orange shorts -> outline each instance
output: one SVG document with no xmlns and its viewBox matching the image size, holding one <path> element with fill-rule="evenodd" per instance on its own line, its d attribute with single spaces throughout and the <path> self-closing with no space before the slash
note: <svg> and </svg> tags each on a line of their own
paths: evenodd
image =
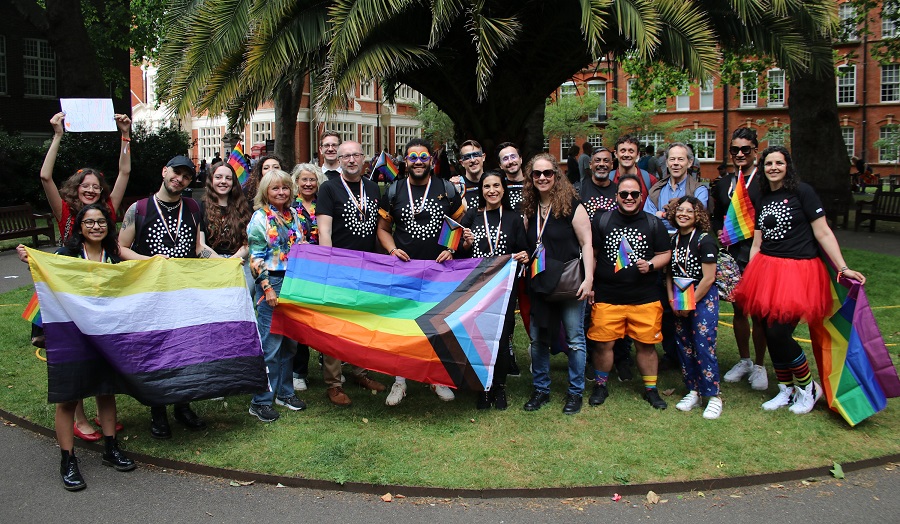
<svg viewBox="0 0 900 524">
<path fill-rule="evenodd" d="M 654 344 L 662 341 L 661 331 L 662 309 L 662 304 L 658 301 L 639 305 L 615 305 L 604 303 L 594 303 L 591 312 L 591 325 L 587 334 L 588 339 L 600 342 L 608 342 L 620 339 L 627 335 L 636 341 L 647 344 Z"/>
</svg>

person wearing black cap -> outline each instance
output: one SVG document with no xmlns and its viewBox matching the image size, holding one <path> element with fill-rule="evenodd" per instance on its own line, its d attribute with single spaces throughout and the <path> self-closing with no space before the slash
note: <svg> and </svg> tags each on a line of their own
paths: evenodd
<svg viewBox="0 0 900 524">
<path fill-rule="evenodd" d="M 158 192 L 151 197 L 140 200 L 129 207 L 125 214 L 119 236 L 120 253 L 123 260 L 137 260 L 148 259 L 153 256 L 162 256 L 166 258 L 193 258 L 197 256 L 197 242 L 200 219 L 200 207 L 194 199 L 181 197 L 183 190 L 188 187 L 195 175 L 195 166 L 189 158 L 180 155 L 171 159 L 162 170 L 162 183 Z M 160 439 L 172 438 L 165 405 L 151 406 L 151 436 Z M 174 418 L 191 430 L 205 429 L 206 425 L 194 412 L 188 403 L 174 405 Z"/>
</svg>

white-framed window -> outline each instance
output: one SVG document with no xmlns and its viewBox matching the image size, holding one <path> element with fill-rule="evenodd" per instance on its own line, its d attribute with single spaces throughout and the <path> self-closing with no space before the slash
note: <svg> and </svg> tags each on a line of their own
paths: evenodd
<svg viewBox="0 0 900 524">
<path fill-rule="evenodd" d="M 740 107 L 757 107 L 758 97 L 757 84 L 758 84 L 756 72 L 751 71 L 741 73 L 741 84 L 740 86 L 741 100 Z"/>
<path fill-rule="evenodd" d="M 410 87 L 404 84 L 398 86 L 396 93 L 396 98 L 398 101 L 417 102 L 421 102 L 421 95 L 417 91 Z"/>
<path fill-rule="evenodd" d="M 881 102 L 893 102 L 900 101 L 900 64 L 888 64 L 881 66 Z"/>
<path fill-rule="evenodd" d="M 690 110 L 690 99 L 691 95 L 688 87 L 684 87 L 676 96 L 676 111 L 686 111 Z"/>
<path fill-rule="evenodd" d="M 767 72 L 767 86 L 768 90 L 767 105 L 769 107 L 783 107 L 785 102 L 785 74 L 784 70 L 776 69 L 772 69 Z"/>
<path fill-rule="evenodd" d="M 714 108 L 714 80 L 710 78 L 703 81 L 700 90 L 700 104 L 699 106 L 701 110 L 709 110 Z"/>
<path fill-rule="evenodd" d="M 45 97 L 56 97 L 56 68 L 55 55 L 48 41 L 40 39 L 24 38 L 23 43 L 23 60 L 25 87 L 24 92 L 26 96 Z"/>
<path fill-rule="evenodd" d="M 218 127 L 202 127 L 198 129 L 198 138 L 199 154 L 201 159 L 212 159 L 218 153 L 220 156 L 222 152 L 222 130 Z"/>
<path fill-rule="evenodd" d="M 543 145 L 542 150 L 549 153 L 550 149 L 550 141 L 549 137 L 545 136 L 544 135 L 543 141 Z"/>
<path fill-rule="evenodd" d="M 340 136 L 341 142 L 346 141 L 357 141 L 356 130 L 356 124 L 352 122 L 333 121 L 327 123 L 326 128 L 328 130 L 336 132 Z"/>
<path fill-rule="evenodd" d="M 374 89 L 373 87 L 374 83 L 371 79 L 367 81 L 360 82 L 360 98 L 369 99 L 373 99 L 373 95 Z"/>
<path fill-rule="evenodd" d="M 367 158 L 371 158 L 374 154 L 374 126 L 370 124 L 362 124 L 360 127 L 360 142 L 363 152 Z"/>
<path fill-rule="evenodd" d="M 602 136 L 600 135 L 592 135 L 587 137 L 587 142 L 595 149 L 602 146 Z"/>
<path fill-rule="evenodd" d="M 769 128 L 765 136 L 768 146 L 785 146 L 785 133 L 784 128 Z"/>
<path fill-rule="evenodd" d="M 855 156 L 855 129 L 852 127 L 841 127 L 841 132 L 843 140 L 847 149 L 848 156 Z"/>
<path fill-rule="evenodd" d="M 896 0 L 884 0 L 881 14 L 882 20 L 882 38 L 886 39 L 898 36 L 897 27 L 897 22 L 894 18 L 898 8 Z"/>
<path fill-rule="evenodd" d="M 8 88 L 7 77 L 6 54 L 6 47 L 5 36 L 0 35 L 0 94 L 6 94 Z"/>
<path fill-rule="evenodd" d="M 594 113 L 590 117 L 590 121 L 595 122 L 604 122 L 607 120 L 606 103 L 606 82 L 602 80 L 592 80 L 588 82 L 588 93 L 597 95 L 600 100 L 597 108 Z"/>
<path fill-rule="evenodd" d="M 559 155 L 560 162 L 565 162 L 568 157 L 568 151 L 575 143 L 575 139 L 570 137 L 561 137 L 560 140 L 560 157 Z"/>
<path fill-rule="evenodd" d="M 419 127 L 407 126 L 395 126 L 395 142 L 396 146 L 405 152 L 405 147 L 408 142 L 414 138 L 419 138 L 421 134 Z"/>
<path fill-rule="evenodd" d="M 837 104 L 856 104 L 856 70 L 855 65 L 844 65 L 838 67 L 837 84 Z"/>
<path fill-rule="evenodd" d="M 878 148 L 878 157 L 880 163 L 893 163 L 898 161 L 898 147 L 887 147 L 883 146 Z M 895 143 L 899 132 L 896 126 L 882 126 L 879 131 L 879 139 L 884 140 L 889 140 L 893 139 Z"/>
<path fill-rule="evenodd" d="M 637 80 L 632 78 L 627 80 L 626 85 L 626 103 L 627 107 L 633 107 L 634 103 L 633 94 L 634 85 L 635 87 Z"/>
<path fill-rule="evenodd" d="M 708 160 L 716 158 L 716 135 L 714 131 L 699 130 L 695 130 L 694 133 L 693 143 L 695 156 L 698 160 Z"/>
<path fill-rule="evenodd" d="M 574 82 L 569 82 L 564 83 L 560 86 L 559 91 L 559 96 L 562 97 L 569 96 L 573 96 L 577 95 L 577 87 Z"/>
<path fill-rule="evenodd" d="M 274 122 L 270 121 L 264 122 L 253 122 L 251 127 L 252 129 L 252 144 L 260 143 L 272 139 Z"/>
<path fill-rule="evenodd" d="M 838 10 L 840 25 L 839 39 L 845 41 L 858 39 L 858 33 L 856 19 L 856 11 L 854 6 L 851 3 L 847 2 L 838 6 Z"/>
<path fill-rule="evenodd" d="M 665 138 L 663 134 L 658 132 L 653 132 L 655 133 L 651 133 L 640 135 L 638 135 L 638 139 L 642 146 L 646 147 L 652 145 L 655 152 L 659 152 L 660 150 L 665 148 Z"/>
</svg>

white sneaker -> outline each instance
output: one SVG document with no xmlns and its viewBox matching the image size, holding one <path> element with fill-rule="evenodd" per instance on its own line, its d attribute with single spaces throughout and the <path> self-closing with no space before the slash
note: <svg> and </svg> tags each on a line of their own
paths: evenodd
<svg viewBox="0 0 900 524">
<path fill-rule="evenodd" d="M 749 380 L 752 390 L 765 391 L 768 387 L 768 380 L 766 368 L 760 365 L 753 365 L 753 369 L 749 376 Z"/>
<path fill-rule="evenodd" d="M 396 382 L 392 385 L 391 390 L 386 399 L 385 404 L 389 406 L 395 406 L 399 404 L 406 394 L 406 385 L 407 384 L 403 383 Z"/>
<path fill-rule="evenodd" d="M 693 408 L 701 405 L 702 401 L 698 392 L 696 391 L 691 391 L 686 395 L 675 405 L 676 409 L 686 412 L 691 411 Z"/>
<path fill-rule="evenodd" d="M 722 411 L 723 407 L 723 403 L 720 397 L 711 397 L 708 402 L 707 406 L 703 413 L 703 418 L 710 420 L 717 419 L 720 415 Z"/>
<path fill-rule="evenodd" d="M 455 396 L 451 388 L 441 385 L 430 385 L 431 388 L 439 398 L 443 401 L 451 401 L 455 399 Z"/>
<path fill-rule="evenodd" d="M 769 411 L 776 410 L 783 407 L 788 406 L 792 403 L 794 393 L 794 389 L 792 386 L 788 386 L 778 383 L 779 393 L 772 399 L 762 404 L 762 408 Z"/>
<path fill-rule="evenodd" d="M 789 408 L 792 413 L 797 414 L 805 414 L 811 412 L 815 405 L 822 395 L 822 389 L 814 380 L 804 388 L 796 388 L 796 396 L 793 405 Z"/>
<path fill-rule="evenodd" d="M 738 363 L 727 372 L 723 377 L 726 382 L 738 382 L 745 376 L 751 373 L 753 369 L 753 364 L 751 360 L 745 359 L 741 359 Z"/>
<path fill-rule="evenodd" d="M 293 378 L 293 389 L 296 391 L 307 391 L 308 387 L 306 380 L 302 378 Z"/>
</svg>

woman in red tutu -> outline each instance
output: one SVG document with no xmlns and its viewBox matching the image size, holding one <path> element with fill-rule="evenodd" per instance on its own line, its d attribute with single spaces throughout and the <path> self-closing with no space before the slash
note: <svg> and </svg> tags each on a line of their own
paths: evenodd
<svg viewBox="0 0 900 524">
<path fill-rule="evenodd" d="M 829 276 L 819 254 L 821 249 L 838 267 L 843 276 L 865 283 L 865 276 L 846 267 L 836 238 L 827 223 L 821 201 L 811 186 L 800 181 L 794 169 L 790 153 L 783 146 L 771 146 L 760 154 L 766 178 L 759 177 L 761 194 L 754 206 L 757 211 L 754 239 L 750 255 L 751 260 L 735 293 L 735 300 L 748 314 L 764 319 L 767 344 L 779 384 L 779 394 L 761 406 L 766 410 L 773 410 L 790 405 L 791 413 L 802 414 L 810 412 L 821 395 L 821 387 L 813 381 L 805 355 L 792 335 L 799 322 L 820 320 L 828 314 L 832 304 Z"/>
</svg>

